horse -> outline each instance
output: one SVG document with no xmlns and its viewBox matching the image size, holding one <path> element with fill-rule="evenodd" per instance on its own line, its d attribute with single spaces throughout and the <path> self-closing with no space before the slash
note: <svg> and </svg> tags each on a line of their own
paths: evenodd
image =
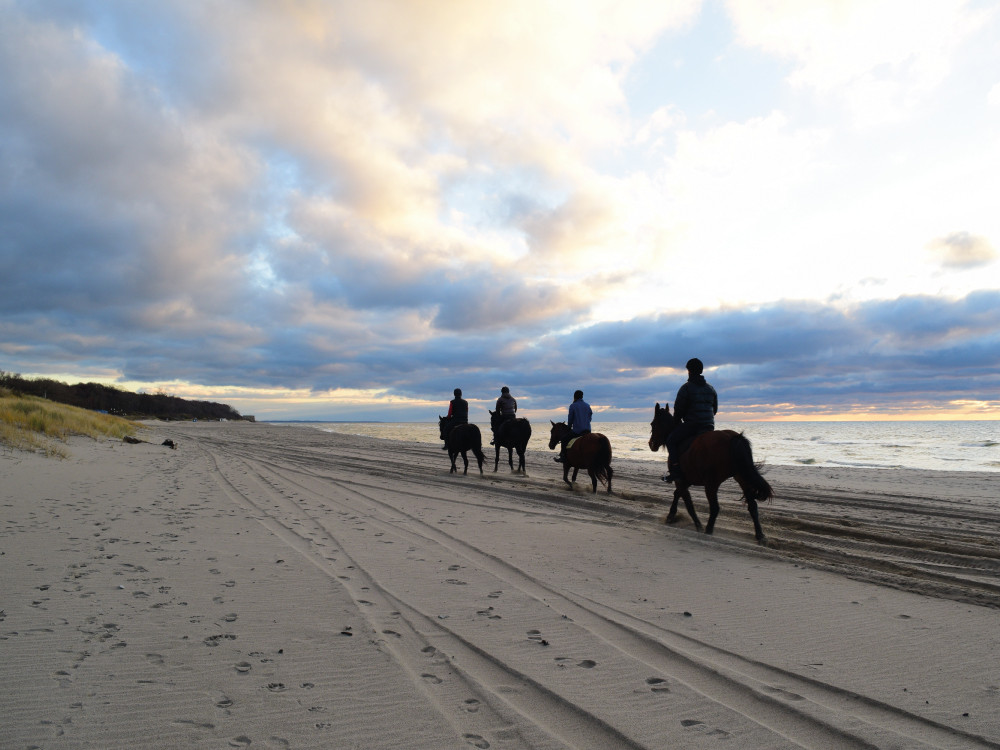
<svg viewBox="0 0 1000 750">
<path fill-rule="evenodd" d="M 461 453 L 464 463 L 464 469 L 463 474 L 467 474 L 469 462 L 467 456 L 467 451 L 472 450 L 477 460 L 480 473 L 483 476 L 483 464 L 486 459 L 481 447 L 482 443 L 481 433 L 477 425 L 464 423 L 452 425 L 453 418 L 439 416 L 439 428 L 440 438 L 445 441 L 445 446 L 448 451 L 451 463 L 450 473 L 457 473 L 456 461 L 457 455 Z"/>
<path fill-rule="evenodd" d="M 719 510 L 718 489 L 726 479 L 733 478 L 739 484 L 754 526 L 756 538 L 760 544 L 766 541 L 759 519 L 758 501 L 773 499 L 773 490 L 754 462 L 750 442 L 743 434 L 730 430 L 712 430 L 696 436 L 678 460 L 682 476 L 675 489 L 671 507 L 664 523 L 675 523 L 679 499 L 683 498 L 686 508 L 697 530 L 702 531 L 702 526 L 696 514 L 689 490 L 689 486 L 704 486 L 711 513 L 704 533 L 712 535 Z M 656 402 L 648 446 L 655 452 L 665 445 L 667 438 L 674 426 L 674 418 L 666 404 L 661 408 Z"/>
<path fill-rule="evenodd" d="M 612 493 L 612 483 L 613 471 L 611 467 L 612 453 L 610 442 L 605 435 L 598 433 L 589 433 L 579 436 L 565 452 L 563 464 L 563 479 L 571 488 L 580 468 L 586 469 L 592 481 L 593 492 L 596 493 L 598 479 L 607 486 L 608 493 Z M 573 435 L 571 429 L 563 422 L 555 423 L 550 421 L 552 425 L 550 435 L 549 448 L 553 450 L 560 441 Z M 571 466 L 573 470 L 572 482 L 567 476 Z"/>
<path fill-rule="evenodd" d="M 530 424 L 526 418 L 517 418 L 510 420 L 505 420 L 499 412 L 490 410 L 492 429 L 496 451 L 494 473 L 498 469 L 501 447 L 507 448 L 510 468 L 514 472 L 513 459 L 513 451 L 516 451 L 519 458 L 519 462 L 517 471 L 526 475 L 525 460 L 525 451 L 532 432 Z"/>
</svg>

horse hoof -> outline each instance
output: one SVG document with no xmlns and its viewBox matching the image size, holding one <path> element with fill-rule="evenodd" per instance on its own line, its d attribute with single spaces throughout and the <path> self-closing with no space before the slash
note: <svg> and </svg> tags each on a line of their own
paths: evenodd
<svg viewBox="0 0 1000 750">
<path fill-rule="evenodd" d="M 671 515 L 669 515 L 664 519 L 663 523 L 669 525 L 675 524 L 677 520 L 675 516 Z"/>
</svg>

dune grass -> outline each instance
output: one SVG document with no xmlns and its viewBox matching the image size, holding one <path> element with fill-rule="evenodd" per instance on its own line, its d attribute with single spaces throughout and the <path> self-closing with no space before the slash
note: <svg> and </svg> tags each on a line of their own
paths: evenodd
<svg viewBox="0 0 1000 750">
<path fill-rule="evenodd" d="M 122 418 L 50 401 L 32 396 L 21 396 L 0 388 L 0 445 L 10 449 L 37 452 L 64 458 L 68 455 L 62 444 L 72 435 L 88 436 L 96 439 L 104 437 L 123 438 L 127 435 L 132 435 L 141 428 L 139 424 Z"/>
</svg>

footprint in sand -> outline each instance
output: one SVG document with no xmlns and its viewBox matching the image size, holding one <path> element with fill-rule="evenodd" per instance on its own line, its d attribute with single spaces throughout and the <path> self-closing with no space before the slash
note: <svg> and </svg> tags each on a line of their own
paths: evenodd
<svg viewBox="0 0 1000 750">
<path fill-rule="evenodd" d="M 528 639 L 536 642 L 543 646 L 550 646 L 549 642 L 541 637 L 540 631 L 533 629 L 528 631 L 527 630 Z M 502 619 L 497 616 L 496 619 Z"/>
<path fill-rule="evenodd" d="M 657 677 L 651 677 L 646 679 L 646 684 L 649 685 L 652 692 L 670 692 L 670 690 L 665 679 Z"/>
<path fill-rule="evenodd" d="M 463 710 L 472 713 L 478 712 L 481 704 L 479 700 L 473 698 L 469 698 L 464 701 L 464 705 Z"/>
<path fill-rule="evenodd" d="M 238 662 L 234 667 L 237 672 L 243 674 L 249 673 L 252 669 L 252 665 L 248 662 Z"/>
<path fill-rule="evenodd" d="M 212 647 L 216 647 L 219 645 L 219 641 L 224 640 L 236 640 L 238 636 L 231 634 L 219 634 L 205 638 L 204 641 L 205 645 Z"/>
<path fill-rule="evenodd" d="M 441 684 L 442 680 L 434 674 L 426 673 L 421 674 L 421 678 L 427 682 L 433 684 Z"/>
<path fill-rule="evenodd" d="M 275 682 L 267 684 L 266 688 L 271 692 L 282 692 L 287 689 L 284 683 Z"/>
<path fill-rule="evenodd" d="M 242 735 L 231 739 L 228 744 L 233 747 L 249 747 L 252 741 L 248 736 Z"/>
<path fill-rule="evenodd" d="M 711 729 L 702 721 L 690 719 L 686 719 L 681 721 L 682 726 L 686 728 L 692 728 L 704 733 L 708 736 L 714 736 L 726 738 L 730 737 L 730 733 L 720 729 Z"/>
<path fill-rule="evenodd" d="M 479 735 L 466 733 L 462 737 L 470 744 L 477 748 L 485 749 L 490 747 L 490 743 Z"/>
</svg>

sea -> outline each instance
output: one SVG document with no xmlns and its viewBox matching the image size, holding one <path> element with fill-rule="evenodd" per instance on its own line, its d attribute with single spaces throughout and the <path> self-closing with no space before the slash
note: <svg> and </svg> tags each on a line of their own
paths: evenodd
<svg viewBox="0 0 1000 750">
<path fill-rule="evenodd" d="M 732 429 L 745 434 L 752 442 L 755 459 L 771 465 L 868 468 L 881 469 L 919 469 L 978 472 L 1000 472 L 1000 421 L 909 421 L 825 422 L 717 422 L 716 429 Z M 441 445 L 437 422 L 298 422 L 273 422 L 309 426 L 322 431 Z M 647 443 L 650 433 L 649 422 L 594 422 L 594 430 L 609 436 L 615 455 L 635 460 L 665 462 L 665 452 L 651 453 Z M 548 420 L 543 420 L 536 428 L 528 449 L 545 450 L 548 444 Z M 490 432 L 489 424 L 479 424 L 487 443 Z"/>
</svg>

